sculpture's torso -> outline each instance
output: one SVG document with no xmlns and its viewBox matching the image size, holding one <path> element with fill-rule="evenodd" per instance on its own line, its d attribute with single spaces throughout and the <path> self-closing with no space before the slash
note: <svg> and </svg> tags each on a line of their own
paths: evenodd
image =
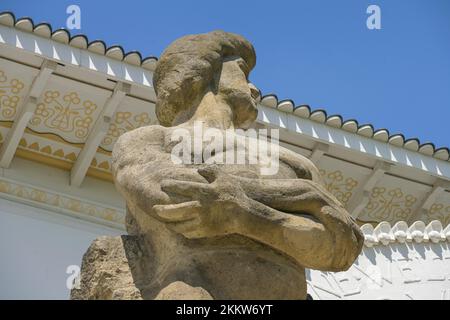
<svg viewBox="0 0 450 320">
<path fill-rule="evenodd" d="M 224 139 L 223 144 L 223 150 L 215 150 L 209 158 L 210 152 L 203 152 L 202 163 L 196 163 L 192 160 L 190 164 L 182 164 L 186 167 L 198 168 L 202 164 L 209 163 L 208 164 L 214 163 L 225 164 L 220 168 L 228 173 L 242 177 L 252 178 L 273 179 L 290 179 L 305 178 L 305 176 L 311 176 L 310 168 L 305 166 L 305 161 L 309 161 L 304 157 L 278 145 L 273 145 L 270 141 L 265 145 L 269 152 L 262 152 L 262 155 L 266 156 L 264 160 L 261 160 L 261 155 L 255 154 L 255 148 L 249 147 L 250 142 L 257 146 L 258 141 L 253 138 L 243 138 L 233 131 L 220 130 L 223 134 Z M 160 145 L 162 153 L 166 154 L 167 159 L 173 162 L 171 158 L 172 151 L 174 147 L 180 141 L 173 141 L 172 135 L 179 127 L 172 127 L 168 128 L 157 126 L 148 127 L 148 132 L 155 135 L 148 142 Z M 277 150 L 278 156 L 271 159 L 274 161 L 278 161 L 279 167 L 273 174 L 261 174 L 263 168 L 269 167 L 266 162 L 270 156 L 270 150 Z M 245 164 L 237 163 L 236 153 L 245 154 Z M 182 125 L 181 128 L 188 130 L 191 137 L 194 137 L 194 129 L 190 126 Z M 227 154 L 231 152 L 234 155 L 235 163 L 227 161 Z M 211 145 L 211 141 L 204 141 L 202 150 L 206 150 Z M 195 159 L 194 150 L 191 150 L 191 159 Z M 231 140 L 235 143 L 227 144 L 225 140 Z M 169 166 L 175 164 L 168 164 Z"/>
<path fill-rule="evenodd" d="M 285 299 L 304 299 L 306 295 L 306 286 L 304 268 L 282 254 L 245 237 L 237 235 L 221 237 L 217 239 L 203 239 L 186 241 L 181 235 L 167 235 L 172 232 L 168 230 L 160 231 L 166 227 L 140 208 L 129 206 L 128 219 L 138 219 L 137 223 L 141 228 L 138 232 L 144 234 L 156 234 L 156 228 L 161 236 L 157 239 L 146 239 L 150 242 L 148 257 L 152 257 L 152 250 L 164 250 L 166 258 L 164 262 L 160 261 L 154 265 L 149 274 L 144 295 L 148 297 L 155 297 L 161 289 L 173 282 L 180 281 L 204 288 L 216 299 L 275 299 L 281 297 Z M 138 129 L 136 133 L 136 138 L 140 137 L 142 142 L 140 164 L 146 166 L 151 170 L 156 167 L 160 168 L 159 173 L 156 178 L 162 180 L 172 178 L 203 182 L 203 178 L 196 171 L 201 164 L 174 165 L 170 155 L 175 144 L 171 141 L 172 133 L 177 128 L 167 128 L 159 126 L 152 126 Z M 279 171 L 274 175 L 261 177 L 260 164 L 245 165 L 229 164 L 223 166 L 223 170 L 229 173 L 243 177 L 277 179 L 297 179 L 296 171 L 280 158 Z M 229 150 L 225 146 L 222 152 L 217 152 L 213 155 L 217 159 L 224 158 Z M 174 169 L 177 165 L 193 169 L 183 172 L 183 177 Z M 164 249 L 157 248 L 150 243 L 164 243 Z M 151 150 L 146 151 L 145 145 L 152 145 Z M 248 145 L 243 147 L 250 157 Z M 155 155 L 155 148 L 162 154 Z M 301 160 L 302 156 L 296 155 Z"/>
</svg>

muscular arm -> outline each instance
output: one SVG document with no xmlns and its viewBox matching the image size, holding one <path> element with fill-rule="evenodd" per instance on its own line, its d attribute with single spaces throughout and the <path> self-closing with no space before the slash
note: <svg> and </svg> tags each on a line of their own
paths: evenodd
<svg viewBox="0 0 450 320">
<path fill-rule="evenodd" d="M 169 204 L 173 201 L 168 195 L 161 190 L 160 183 L 162 179 L 176 179 L 189 181 L 206 182 L 194 169 L 174 164 L 171 159 L 170 154 L 164 150 L 164 137 L 167 129 L 160 126 L 150 126 L 133 130 L 120 136 L 114 147 L 112 155 L 112 171 L 117 189 L 124 196 L 127 201 L 135 204 L 141 209 L 146 212 L 152 213 L 153 206 L 157 204 Z"/>
<path fill-rule="evenodd" d="M 259 214 L 248 215 L 249 220 L 241 224 L 252 237 L 278 248 L 292 256 L 304 266 L 315 269 L 330 271 L 339 271 L 348 269 L 359 254 L 363 243 L 363 237 L 358 227 L 348 213 L 334 197 L 328 195 L 327 191 L 319 184 L 312 181 L 298 179 L 296 180 L 267 180 L 250 182 L 249 185 L 242 184 L 247 195 L 256 202 L 250 207 L 267 216 L 278 216 L 277 226 L 271 227 L 263 223 Z M 258 203 L 264 204 L 266 207 L 258 205 Z M 277 211 L 275 215 L 271 210 Z M 269 228 L 273 230 L 263 230 Z"/>
<path fill-rule="evenodd" d="M 362 246 L 363 238 L 357 226 L 339 202 L 319 184 L 310 180 L 296 179 L 286 179 L 282 180 L 241 178 L 225 173 L 216 167 L 198 170 L 209 183 L 198 183 L 186 181 L 166 180 L 162 182 L 163 190 L 170 194 L 178 194 L 187 196 L 196 201 L 191 201 L 188 207 L 159 206 L 158 211 L 170 222 L 169 227 L 189 238 L 200 238 L 237 233 L 251 238 L 274 248 L 292 257 L 300 264 L 309 268 L 330 271 L 339 271 L 348 269 L 358 255 Z M 196 202 L 199 203 L 194 206 L 190 205 Z"/>
<path fill-rule="evenodd" d="M 290 251 L 292 256 L 297 256 L 304 266 L 316 269 L 335 271 L 348 269 L 360 252 L 363 242 L 363 237 L 358 227 L 349 214 L 337 199 L 325 189 L 318 169 L 310 160 L 285 148 L 280 148 L 280 161 L 288 165 L 295 173 L 298 179 L 287 179 L 275 180 L 271 179 L 249 180 L 242 179 L 240 184 L 248 197 L 256 201 L 250 209 L 255 213 L 248 216 L 253 222 L 240 224 L 246 228 L 243 232 L 251 233 L 253 237 L 261 241 L 268 240 L 274 247 L 283 247 L 286 251 Z M 281 221 L 273 230 L 263 230 L 271 226 L 262 224 L 264 223 L 255 211 L 271 211 L 266 208 L 274 209 L 278 212 L 272 215 L 280 217 Z M 266 206 L 258 206 L 262 203 Z M 256 224 L 261 227 L 255 228 Z"/>
<path fill-rule="evenodd" d="M 311 180 L 318 183 L 322 184 L 323 183 L 318 169 L 310 160 L 303 156 L 283 147 L 279 147 L 279 155 L 280 161 L 288 165 L 296 174 L 299 179 L 304 179 Z"/>
</svg>

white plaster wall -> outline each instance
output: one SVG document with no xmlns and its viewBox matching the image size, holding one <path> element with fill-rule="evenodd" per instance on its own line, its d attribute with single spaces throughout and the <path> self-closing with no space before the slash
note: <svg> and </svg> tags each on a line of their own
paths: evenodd
<svg viewBox="0 0 450 320">
<path fill-rule="evenodd" d="M 78 219 L 55 212 L 0 198 L 0 299 L 66 299 L 70 296 L 66 284 L 69 275 L 66 271 L 69 265 L 79 265 L 86 249 L 95 238 L 101 235 L 120 235 L 122 231 Z M 346 272 L 334 273 L 307 270 L 308 291 L 314 299 L 439 299 L 450 300 L 450 242 L 430 243 L 413 243 L 394 243 L 387 246 L 378 245 L 371 248 L 365 247 L 355 264 Z"/>
<path fill-rule="evenodd" d="M 0 198 L 0 299 L 69 299 L 69 291 L 66 285 L 67 278 L 71 275 L 66 273 L 68 265 L 80 265 L 82 256 L 90 244 L 99 235 L 117 235 L 124 232 L 56 213 Z"/>
<path fill-rule="evenodd" d="M 308 292 L 315 300 L 324 299 L 348 299 L 352 300 L 359 299 L 400 299 L 404 300 L 427 299 L 450 300 L 450 247 L 449 242 L 432 243 L 428 242 L 417 243 L 412 242 L 408 243 L 394 243 L 386 246 L 378 245 L 370 248 L 365 246 L 357 261 L 345 272 L 334 273 L 307 270 Z"/>
</svg>

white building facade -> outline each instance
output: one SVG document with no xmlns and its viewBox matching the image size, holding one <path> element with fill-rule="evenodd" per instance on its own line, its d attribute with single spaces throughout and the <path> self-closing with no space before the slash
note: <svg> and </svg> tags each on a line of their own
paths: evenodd
<svg viewBox="0 0 450 320">
<path fill-rule="evenodd" d="M 69 285 L 75 276 L 83 254 L 93 239 L 101 235 L 118 235 L 124 233 L 125 202 L 113 187 L 111 172 L 111 152 L 115 142 L 121 134 L 139 127 L 158 123 L 154 112 L 155 94 L 151 84 L 156 61 L 154 57 L 143 59 L 137 51 L 125 54 L 119 46 L 108 47 L 101 41 L 91 42 L 83 35 L 71 37 L 66 30 L 53 31 L 48 24 L 35 24 L 29 19 L 17 19 L 10 13 L 0 13 L 0 299 L 65 299 L 69 297 Z M 308 272 L 309 292 L 314 299 L 450 299 L 450 173 L 449 150 L 429 143 L 422 144 L 416 139 L 405 139 L 402 134 L 390 135 L 386 129 L 376 130 L 370 125 L 359 125 L 356 120 L 343 121 L 340 116 L 328 116 L 324 110 L 311 111 L 308 106 L 295 106 L 291 100 L 278 101 L 275 95 L 266 95 L 260 100 L 257 127 L 278 128 L 282 145 L 311 159 L 321 171 L 327 188 L 342 202 L 361 226 L 366 237 L 364 250 L 349 271 L 340 273 Z"/>
</svg>

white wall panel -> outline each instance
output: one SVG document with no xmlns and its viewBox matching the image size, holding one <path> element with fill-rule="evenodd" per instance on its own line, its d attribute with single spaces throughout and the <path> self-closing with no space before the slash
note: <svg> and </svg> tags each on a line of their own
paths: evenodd
<svg viewBox="0 0 450 320">
<path fill-rule="evenodd" d="M 84 253 L 92 241 L 100 235 L 117 235 L 123 233 L 121 231 L 87 222 L 60 214 L 9 201 L 4 199 L 0 199 L 0 299 L 68 299 L 69 291 L 66 286 L 67 278 L 71 275 L 66 273 L 68 265 L 80 265 Z"/>
<path fill-rule="evenodd" d="M 311 270 L 307 271 L 308 292 L 315 300 L 342 299 L 350 300 L 371 299 L 408 300 L 427 299 L 450 300 L 450 247 L 448 242 L 432 243 L 413 243 L 395 243 L 384 246 L 365 247 L 357 260 L 348 271 L 336 273 Z"/>
</svg>

